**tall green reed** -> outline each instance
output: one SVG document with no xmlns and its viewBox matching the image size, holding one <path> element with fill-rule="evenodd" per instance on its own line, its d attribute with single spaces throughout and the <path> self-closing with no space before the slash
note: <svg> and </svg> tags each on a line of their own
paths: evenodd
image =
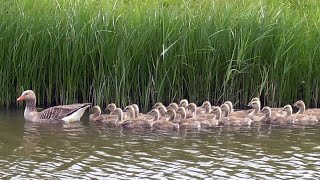
<svg viewBox="0 0 320 180">
<path fill-rule="evenodd" d="M 300 1 L 261 0 L 257 1 L 230 0 L 204 1 L 168 0 L 156 1 L 128 1 L 122 0 L 100 1 L 86 0 L 82 1 L 60 0 L 25 0 L 21 1 L 1 1 L 0 14 L 0 88 L 0 104 L 8 106 L 14 104 L 17 96 L 25 89 L 33 89 L 37 93 L 39 104 L 62 104 L 80 101 L 89 101 L 104 106 L 112 101 L 121 106 L 136 102 L 145 109 L 152 103 L 159 101 L 166 103 L 186 98 L 197 103 L 209 100 L 215 104 L 228 100 L 236 102 L 238 106 L 243 106 L 254 96 L 259 96 L 266 105 L 279 106 L 301 99 L 314 106 L 319 104 L 319 24 L 318 15 L 320 14 L 316 0 Z"/>
</svg>

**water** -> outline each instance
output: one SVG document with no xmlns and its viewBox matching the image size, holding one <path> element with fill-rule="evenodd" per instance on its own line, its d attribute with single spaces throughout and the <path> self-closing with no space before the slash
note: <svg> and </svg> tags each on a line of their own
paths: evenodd
<svg viewBox="0 0 320 180">
<path fill-rule="evenodd" d="M 160 133 L 146 131 L 142 132 L 123 131 L 119 129 L 103 127 L 88 123 L 86 115 L 81 122 L 62 126 L 25 123 L 23 117 L 23 110 L 12 111 L 2 110 L 0 114 L 0 177 L 17 179 L 24 178 L 66 178 L 89 179 L 93 178 L 124 179 L 160 179 L 210 179 L 214 178 L 225 179 L 287 179 L 291 178 L 308 179 L 320 179 L 320 125 L 312 126 L 277 127 L 263 126 L 257 126 L 241 128 L 220 128 L 203 131 Z"/>
</svg>

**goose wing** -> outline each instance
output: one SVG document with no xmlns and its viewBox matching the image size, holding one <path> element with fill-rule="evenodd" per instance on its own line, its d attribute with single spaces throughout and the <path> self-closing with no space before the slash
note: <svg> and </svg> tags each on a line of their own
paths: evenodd
<svg viewBox="0 0 320 180">
<path fill-rule="evenodd" d="M 88 107 L 92 104 L 88 103 L 83 103 L 79 104 L 79 103 L 77 104 L 63 105 L 51 107 L 39 112 L 39 118 L 40 120 L 55 121 L 62 121 L 63 118 L 68 116 L 72 114 L 80 109 L 86 107 Z"/>
</svg>

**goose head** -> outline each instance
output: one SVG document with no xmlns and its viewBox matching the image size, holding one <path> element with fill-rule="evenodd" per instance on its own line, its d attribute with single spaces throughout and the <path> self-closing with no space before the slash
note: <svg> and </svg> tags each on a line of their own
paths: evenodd
<svg viewBox="0 0 320 180">
<path fill-rule="evenodd" d="M 301 100 L 299 100 L 292 105 L 296 107 L 299 108 L 299 112 L 298 110 L 297 114 L 303 114 L 305 110 L 305 103 Z"/>
<path fill-rule="evenodd" d="M 174 109 L 168 109 L 166 113 L 164 114 L 167 115 L 169 116 L 169 121 L 172 121 L 176 119 L 176 113 Z"/>
<path fill-rule="evenodd" d="M 28 102 L 29 101 L 36 101 L 36 97 L 35 93 L 31 90 L 26 90 L 26 92 L 25 90 L 17 100 L 18 101 L 22 101 L 24 100 Z"/>
<path fill-rule="evenodd" d="M 133 106 L 131 104 L 130 106 L 126 106 L 124 110 L 124 112 L 130 113 L 129 114 L 130 118 L 136 118 L 135 110 Z"/>
<path fill-rule="evenodd" d="M 110 103 L 110 105 L 109 103 L 106 109 L 105 108 L 106 111 L 109 110 L 111 115 L 112 111 L 113 113 L 116 108 L 117 108 L 115 104 L 114 103 Z"/>
<path fill-rule="evenodd" d="M 206 113 L 209 113 L 211 109 L 211 103 L 209 101 L 205 101 L 205 103 L 204 101 L 201 107 L 201 108 L 205 108 L 206 109 Z"/>
<path fill-rule="evenodd" d="M 182 99 L 179 104 L 179 107 L 185 107 L 185 109 L 188 105 L 189 104 L 187 99 Z"/>
<path fill-rule="evenodd" d="M 176 112 L 177 113 L 181 114 L 181 118 L 184 119 L 186 118 L 186 109 L 183 107 L 179 107 Z"/>
<path fill-rule="evenodd" d="M 152 108 L 154 109 L 160 107 L 160 106 L 164 106 L 163 103 L 159 102 L 158 102 L 154 104 Z"/>
<path fill-rule="evenodd" d="M 159 110 L 160 114 L 164 115 L 167 111 L 167 110 L 165 106 L 160 106 L 157 108 L 155 108 Z"/>
<path fill-rule="evenodd" d="M 159 110 L 157 109 L 153 109 L 146 114 L 148 114 L 154 116 L 154 121 L 159 120 L 160 114 Z"/>
<path fill-rule="evenodd" d="M 283 111 L 287 112 L 286 113 L 286 116 L 288 116 L 292 115 L 292 110 L 293 112 L 292 107 L 291 105 L 285 105 L 282 110 Z"/>
<path fill-rule="evenodd" d="M 170 103 L 168 107 L 166 108 L 168 109 L 172 109 L 176 111 L 177 111 L 178 107 L 177 103 Z"/>
</svg>

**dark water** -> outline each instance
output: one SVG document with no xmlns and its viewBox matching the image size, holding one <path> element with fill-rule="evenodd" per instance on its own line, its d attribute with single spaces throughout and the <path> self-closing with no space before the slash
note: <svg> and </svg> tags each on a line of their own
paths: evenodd
<svg viewBox="0 0 320 180">
<path fill-rule="evenodd" d="M 209 179 L 213 178 L 222 179 L 287 179 L 291 178 L 308 179 L 320 179 L 320 126 L 306 126 L 284 127 L 257 126 L 242 128 L 221 128 L 205 131 L 179 132 L 166 133 L 121 131 L 120 129 L 101 127 L 88 123 L 86 115 L 81 122 L 62 126 L 57 126 L 25 123 L 23 117 L 23 111 L 6 111 L 0 111 L 0 179 L 9 178 L 19 179 L 24 178 L 75 178 L 88 179 L 92 178 L 125 179 L 133 178 L 140 179 L 148 178 L 165 179 Z"/>
</svg>

